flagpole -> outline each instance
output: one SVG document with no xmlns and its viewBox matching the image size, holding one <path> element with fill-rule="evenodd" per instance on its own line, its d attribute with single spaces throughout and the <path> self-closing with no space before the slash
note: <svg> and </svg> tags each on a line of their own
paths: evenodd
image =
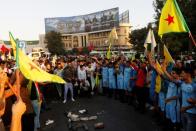
<svg viewBox="0 0 196 131">
<path fill-rule="evenodd" d="M 159 59 L 161 55 L 160 52 L 160 45 L 161 44 L 164 45 L 164 43 L 162 37 L 160 37 L 160 43 L 159 45 L 159 42 L 158 45 L 158 49 L 159 55 L 158 53 Z M 162 56 L 164 57 L 164 55 Z M 162 49 L 162 51 L 163 51 L 163 50 Z M 164 58 L 164 59 L 165 59 L 166 58 Z"/>
<path fill-rule="evenodd" d="M 17 39 L 16 41 L 16 64 L 17 70 L 19 67 L 19 43 Z"/>
<path fill-rule="evenodd" d="M 160 45 L 161 44 L 157 43 L 158 47 L 157 54 L 157 58 L 160 59 Z"/>
<path fill-rule="evenodd" d="M 163 36 L 161 37 L 160 38 L 161 43 L 159 44 L 158 43 L 159 56 L 160 58 L 161 54 L 160 45 L 161 44 L 163 45 L 163 49 L 162 50 L 164 59 L 165 59 L 164 52 L 164 44 L 167 48 L 166 43 L 167 43 L 166 39 L 164 42 L 163 40 Z"/>
<path fill-rule="evenodd" d="M 17 66 L 16 73 L 16 78 L 17 92 L 17 98 L 19 101 L 20 95 L 20 83 L 19 70 L 19 40 L 16 40 L 16 68 Z"/>
<path fill-rule="evenodd" d="M 189 35 L 194 45 L 196 46 L 196 43 L 194 37 L 193 37 L 191 32 L 189 32 Z"/>
</svg>

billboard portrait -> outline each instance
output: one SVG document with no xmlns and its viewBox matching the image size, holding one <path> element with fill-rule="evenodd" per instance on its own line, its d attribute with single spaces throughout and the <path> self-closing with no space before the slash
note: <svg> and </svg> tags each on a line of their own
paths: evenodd
<svg viewBox="0 0 196 131">
<path fill-rule="evenodd" d="M 119 15 L 119 23 L 129 23 L 129 11 L 128 10 Z"/>
<path fill-rule="evenodd" d="M 61 17 L 49 18 L 45 18 L 45 32 L 55 31 L 58 32 L 65 34 L 72 33 L 77 33 L 86 32 L 97 31 L 102 30 L 111 29 L 114 27 L 118 27 L 119 25 L 119 9 L 117 8 L 113 8 L 111 9 L 102 11 L 86 15 L 77 16 L 69 17 Z"/>
</svg>

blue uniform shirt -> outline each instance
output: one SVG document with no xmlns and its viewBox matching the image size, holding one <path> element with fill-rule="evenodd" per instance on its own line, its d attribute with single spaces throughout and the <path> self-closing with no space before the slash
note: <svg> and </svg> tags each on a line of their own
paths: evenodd
<svg viewBox="0 0 196 131">
<path fill-rule="evenodd" d="M 109 67 L 108 69 L 109 77 L 109 88 L 112 89 L 116 89 L 116 80 L 114 72 L 114 68 L 113 67 Z"/>
<path fill-rule="evenodd" d="M 109 78 L 108 67 L 102 67 L 102 81 L 103 87 L 108 87 L 109 85 Z"/>
<path fill-rule="evenodd" d="M 169 120 L 170 118 L 172 122 L 175 123 L 177 122 L 177 117 L 178 119 L 177 114 L 178 116 L 177 111 L 178 110 L 177 107 L 178 109 L 177 104 L 177 100 L 174 100 L 170 101 L 170 102 L 166 104 L 166 116 Z M 166 98 L 170 98 L 174 96 L 177 96 L 178 94 L 177 85 L 173 82 L 169 82 L 168 88 L 166 96 Z"/>
<path fill-rule="evenodd" d="M 123 80 L 124 75 L 123 77 L 124 70 L 124 66 L 121 64 L 120 63 L 119 69 L 119 73 L 117 75 L 117 85 L 118 89 L 124 89 Z"/>
<path fill-rule="evenodd" d="M 151 77 L 150 90 L 150 97 L 152 101 L 153 99 L 155 94 L 155 90 L 156 78 L 157 74 L 154 68 L 152 71 Z"/>
<path fill-rule="evenodd" d="M 169 98 L 173 96 L 177 96 L 178 92 L 177 91 L 177 87 L 175 83 L 171 82 L 169 82 L 169 84 L 167 92 L 166 98 Z"/>
<path fill-rule="evenodd" d="M 189 84 L 191 83 L 188 84 L 183 82 L 181 85 L 182 97 L 182 107 L 190 106 L 190 105 L 187 101 L 187 99 L 191 98 L 196 99 L 196 83 Z M 187 110 L 186 112 L 194 114 L 196 114 L 196 107 L 194 107 L 192 108 Z"/>
<path fill-rule="evenodd" d="M 124 85 L 124 89 L 130 91 L 131 91 L 132 87 L 131 89 L 130 84 L 131 72 L 131 68 L 129 67 L 125 67 L 124 72 L 124 81 L 123 79 Z"/>
<path fill-rule="evenodd" d="M 131 78 L 134 77 L 134 79 L 137 75 L 137 71 L 133 68 L 131 68 Z M 130 86 L 133 90 L 133 88 L 135 85 L 135 80 L 130 80 Z"/>
</svg>

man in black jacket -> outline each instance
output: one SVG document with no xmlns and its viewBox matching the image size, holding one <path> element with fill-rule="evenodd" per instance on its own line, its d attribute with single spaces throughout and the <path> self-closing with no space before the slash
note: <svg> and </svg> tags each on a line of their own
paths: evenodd
<svg viewBox="0 0 196 131">
<path fill-rule="evenodd" d="M 63 75 L 62 73 L 64 79 L 66 82 L 64 85 L 64 99 L 63 103 L 66 103 L 67 101 L 67 95 L 69 88 L 71 92 L 71 100 L 74 101 L 75 101 L 73 97 L 73 86 L 72 81 L 74 78 L 74 72 L 75 74 L 74 69 L 72 66 L 72 65 L 70 61 L 67 61 L 67 65 L 68 66 L 64 67 L 63 71 Z"/>
</svg>

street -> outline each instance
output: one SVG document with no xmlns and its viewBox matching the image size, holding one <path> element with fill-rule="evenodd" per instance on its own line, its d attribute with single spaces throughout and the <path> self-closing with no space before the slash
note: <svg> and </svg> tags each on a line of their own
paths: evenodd
<svg viewBox="0 0 196 131">
<path fill-rule="evenodd" d="M 105 97 L 106 96 L 95 96 L 92 98 L 80 98 L 75 100 L 77 101 L 73 102 L 69 101 L 65 104 L 64 104 L 60 101 L 52 101 L 49 106 L 51 107 L 51 110 L 41 113 L 41 123 L 42 127 L 41 130 L 46 131 L 68 131 L 68 120 L 65 114 L 65 112 L 71 111 L 72 112 L 77 112 L 82 109 L 87 109 L 89 113 L 85 116 L 90 116 L 97 115 L 99 119 L 95 120 L 82 122 L 87 124 L 89 129 L 89 131 L 99 130 L 106 131 L 156 131 L 159 129 L 158 128 L 151 118 L 151 114 L 148 112 L 145 114 L 141 114 L 135 111 L 134 108 L 126 103 L 121 103 L 120 101 Z M 94 124 L 98 122 L 102 122 L 106 125 L 104 129 L 94 129 Z M 51 124 L 47 126 L 46 127 L 45 123 L 48 119 L 53 120 L 55 122 Z M 82 128 L 78 130 L 83 130 Z"/>
</svg>

